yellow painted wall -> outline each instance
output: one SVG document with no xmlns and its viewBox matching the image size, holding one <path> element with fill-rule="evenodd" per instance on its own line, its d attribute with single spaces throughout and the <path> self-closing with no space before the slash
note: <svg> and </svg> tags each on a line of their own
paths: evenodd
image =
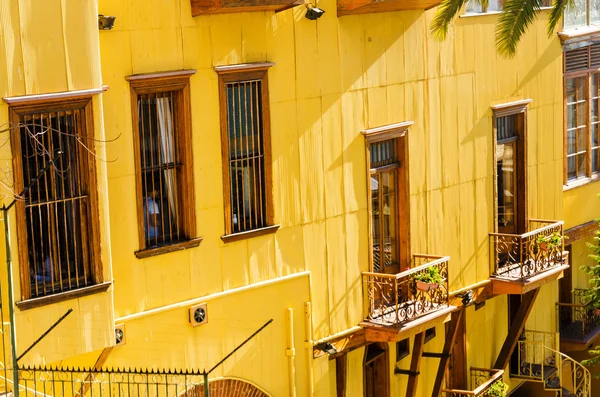
<svg viewBox="0 0 600 397">
<path fill-rule="evenodd" d="M 0 96 L 7 97 L 101 88 L 102 82 L 97 24 L 97 4 L 93 1 L 63 0 L 5 0 L 0 3 Z M 114 328 L 112 290 L 104 293 L 28 310 L 16 310 L 17 328 L 17 353 L 21 353 L 69 309 L 74 311 L 54 331 L 20 361 L 24 364 L 51 362 L 75 355 L 93 351 L 112 344 Z M 99 209 L 101 229 L 101 251 L 105 280 L 112 280 L 108 222 L 107 179 L 105 162 L 98 160 L 96 167 L 99 184 Z M 4 203 L 12 201 L 12 165 L 9 138 L 10 131 L 3 131 L 0 152 L 0 164 L 3 186 L 0 193 Z M 15 301 L 21 301 L 19 267 L 16 241 L 15 214 L 13 209 L 10 214 L 15 294 Z M 102 99 L 99 95 L 93 99 L 95 138 L 99 141 L 104 140 Z M 0 124 L 4 130 L 8 125 L 8 106 L 3 101 L 0 105 Z M 6 304 L 8 298 L 6 285 L 7 279 L 6 266 L 0 272 L 3 294 L 2 300 Z M 105 145 L 99 143 L 94 149 L 99 159 L 106 159 Z M 0 258 L 6 258 L 5 246 L 1 243 Z M 8 310 L 4 310 L 4 321 L 8 320 Z"/>
<path fill-rule="evenodd" d="M 313 336 L 316 340 L 357 325 L 362 318 L 361 271 L 368 270 L 367 195 L 364 139 L 359 130 L 407 120 L 416 122 L 409 132 L 410 191 L 412 251 L 451 256 L 450 281 L 452 290 L 489 278 L 489 234 L 493 229 L 493 200 L 492 105 L 527 98 L 533 99 L 528 112 L 529 217 L 562 218 L 562 117 L 561 48 L 557 39 L 548 39 L 545 32 L 546 15 L 541 17 L 524 39 L 514 60 L 503 60 L 496 55 L 493 43 L 495 16 L 458 19 L 446 42 L 432 41 L 427 30 L 435 11 L 412 11 L 336 17 L 334 0 L 322 0 L 318 5 L 328 11 L 316 22 L 305 20 L 302 6 L 276 14 L 265 12 L 192 17 L 188 0 L 99 0 L 99 13 L 118 16 L 113 31 L 99 33 L 103 81 L 112 88 L 103 96 L 106 136 L 119 139 L 106 147 L 109 159 L 115 160 L 107 165 L 115 284 L 115 316 L 135 315 L 187 300 L 307 270 L 311 275 L 310 293 L 297 293 L 298 302 L 313 302 Z M 204 239 L 199 248 L 138 260 L 133 254 L 138 248 L 131 117 L 127 75 L 180 69 L 197 69 L 191 80 L 191 91 L 197 231 Z M 269 71 L 275 220 L 281 227 L 276 234 L 225 244 L 219 238 L 224 232 L 219 117 L 216 66 L 259 61 L 276 62 Z M 490 367 L 506 333 L 506 298 L 495 298 L 479 311 L 469 310 L 469 329 L 490 328 L 493 333 L 475 333 L 469 338 L 470 364 Z M 335 364 L 322 357 L 313 364 L 316 395 L 332 395 L 335 388 Z M 168 360 L 148 354 L 138 357 L 130 347 L 123 347 L 118 359 L 152 366 L 166 362 L 172 365 L 192 364 L 183 352 L 170 352 Z M 350 380 L 349 395 L 361 395 L 362 348 L 349 354 Z M 530 322 L 545 330 L 555 326 L 554 314 L 536 306 Z M 128 338 L 145 338 L 155 327 L 147 321 L 144 327 L 128 327 Z M 556 285 L 543 288 L 543 301 L 556 301 Z M 392 376 L 395 393 L 401 395 L 406 379 Z M 220 333 L 219 324 L 208 324 L 206 332 Z M 424 360 L 428 375 L 435 365 Z M 258 372 L 246 375 L 262 381 Z M 265 310 L 280 310 L 275 303 Z M 441 343 L 440 335 L 430 346 Z"/>
</svg>

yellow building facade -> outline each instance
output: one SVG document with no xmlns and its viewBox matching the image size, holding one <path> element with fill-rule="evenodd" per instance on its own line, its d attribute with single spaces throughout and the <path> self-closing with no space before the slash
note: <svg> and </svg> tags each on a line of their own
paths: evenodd
<svg viewBox="0 0 600 397">
<path fill-rule="evenodd" d="M 565 338 L 557 332 L 575 322 L 573 312 L 562 319 L 558 303 L 575 288 L 587 288 L 587 278 L 577 267 L 589 263 L 585 241 L 591 241 L 592 220 L 600 216 L 592 158 L 589 174 L 567 177 L 566 54 L 585 45 L 575 37 L 546 36 L 549 11 L 543 11 L 523 38 L 514 59 L 501 59 L 494 48 L 496 13 L 468 13 L 456 19 L 445 42 L 434 41 L 429 30 L 438 2 L 359 2 L 320 0 L 317 6 L 326 12 L 315 21 L 304 18 L 308 8 L 288 0 L 234 3 L 187 0 L 4 0 L 0 6 L 1 123 L 6 138 L 1 150 L 5 206 L 19 198 L 8 214 L 12 277 L 2 269 L 2 301 L 11 302 L 5 283 L 13 286 L 17 354 L 20 366 L 53 366 L 71 381 L 66 392 L 27 368 L 20 377 L 20 391 L 52 395 L 89 394 L 98 386 L 89 371 L 144 374 L 130 382 L 150 384 L 155 379 L 138 369 L 188 371 L 191 377 L 147 389 L 147 395 L 177 395 L 201 390 L 202 372 L 227 359 L 209 374 L 209 381 L 225 395 L 310 396 L 396 396 L 465 395 L 451 389 L 483 392 L 501 378 L 515 394 L 529 381 L 590 396 L 588 373 L 566 380 L 581 366 L 558 352 Z M 13 391 L 10 312 L 3 303 L 5 390 Z M 435 267 L 442 278 L 423 290 L 416 284 Z M 98 30 L 99 14 L 117 17 L 111 30 Z M 583 350 L 577 340 L 561 350 Z M 559 376 L 545 367 L 564 368 Z M 66 314 L 37 344 L 37 339 Z M 548 250 L 552 235 L 560 240 Z"/>
</svg>

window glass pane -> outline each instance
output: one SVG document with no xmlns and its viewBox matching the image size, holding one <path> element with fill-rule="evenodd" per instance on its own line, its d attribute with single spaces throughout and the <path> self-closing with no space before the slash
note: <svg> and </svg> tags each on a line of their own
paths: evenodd
<svg viewBox="0 0 600 397">
<path fill-rule="evenodd" d="M 396 163 L 397 161 L 397 157 L 395 140 L 387 140 L 385 141 L 378 142 L 370 144 L 371 168 L 375 168 Z"/>
<path fill-rule="evenodd" d="M 380 232 L 381 227 L 380 220 L 380 212 L 379 190 L 380 180 L 379 182 L 380 174 L 371 176 L 371 186 L 372 212 L 372 229 L 373 237 L 372 235 L 373 247 L 373 267 L 375 272 L 381 271 L 381 254 L 380 243 L 381 245 Z"/>
<path fill-rule="evenodd" d="M 575 90 L 576 79 L 574 78 L 569 78 L 567 79 L 566 80 L 566 95 L 567 105 L 576 101 L 576 88 Z"/>
<path fill-rule="evenodd" d="M 600 1 L 596 0 L 592 0 L 591 3 L 591 11 L 590 9 L 591 17 L 591 23 L 594 24 L 599 24 L 600 22 Z"/>
<path fill-rule="evenodd" d="M 585 129 L 578 129 L 577 132 L 577 152 L 587 151 L 587 139 L 588 137 Z"/>
<path fill-rule="evenodd" d="M 567 176 L 569 180 L 575 179 L 577 174 L 576 173 L 577 164 L 576 163 L 576 155 L 571 155 L 573 156 L 568 156 L 567 161 Z"/>
<path fill-rule="evenodd" d="M 515 222 L 516 206 L 516 160 L 516 146 L 514 141 L 507 144 L 498 143 L 496 152 L 497 164 L 497 183 L 498 205 L 498 223 L 500 227 L 509 227 L 514 226 Z"/>
<path fill-rule="evenodd" d="M 266 187 L 263 141 L 262 104 L 262 84 L 260 80 L 230 83 L 226 84 L 229 150 L 230 197 L 231 203 L 231 229 L 233 233 L 241 232 L 267 226 Z"/>
<path fill-rule="evenodd" d="M 576 130 L 570 130 L 568 131 L 567 132 L 567 154 L 573 154 L 577 152 L 576 141 Z"/>
<path fill-rule="evenodd" d="M 383 250 L 383 263 L 384 267 L 388 267 L 397 264 L 397 250 L 396 243 L 397 231 L 396 218 L 397 214 L 396 189 L 395 183 L 396 175 L 396 170 L 389 172 L 383 172 L 380 177 L 381 185 L 380 184 L 381 191 L 382 203 L 380 206 L 381 217 L 383 224 L 382 248 Z"/>
<path fill-rule="evenodd" d="M 593 172 L 597 172 L 600 171 L 600 167 L 599 160 L 600 160 L 598 155 L 599 153 L 599 149 L 593 149 L 592 152 L 592 170 Z"/>
<path fill-rule="evenodd" d="M 567 7 L 564 14 L 564 27 L 567 28 L 575 27 L 579 26 L 583 26 L 587 24 L 586 17 L 587 19 L 587 0 L 574 0 L 574 7 Z"/>
<path fill-rule="evenodd" d="M 578 162 L 577 177 L 579 178 L 584 177 L 586 176 L 587 160 L 587 153 L 583 153 L 578 155 L 577 164 Z"/>
<path fill-rule="evenodd" d="M 30 181 L 39 176 L 39 180 L 33 184 L 25 182 L 30 189 L 25 197 L 25 222 L 27 230 L 27 255 L 29 266 L 32 298 L 83 287 L 93 283 L 89 253 L 89 229 L 88 212 L 89 198 L 88 194 L 85 158 L 86 150 L 81 142 L 87 142 L 87 138 L 83 129 L 82 112 L 78 110 L 34 114 L 22 117 L 20 133 L 23 181 Z M 49 166 L 49 160 L 54 160 L 54 166 Z"/>
<path fill-rule="evenodd" d="M 176 92 L 166 92 L 138 95 L 138 109 L 142 190 L 143 224 L 146 247 L 151 247 L 173 242 L 179 241 L 184 238 L 179 217 L 180 210 L 179 204 L 177 174 L 181 171 L 181 165 L 178 159 L 177 137 L 176 108 Z"/>
<path fill-rule="evenodd" d="M 466 7 L 466 13 L 480 13 L 484 11 L 479 3 L 472 0 L 468 0 Z M 501 11 L 503 8 L 504 0 L 489 0 L 487 9 L 485 12 L 497 11 Z"/>
</svg>

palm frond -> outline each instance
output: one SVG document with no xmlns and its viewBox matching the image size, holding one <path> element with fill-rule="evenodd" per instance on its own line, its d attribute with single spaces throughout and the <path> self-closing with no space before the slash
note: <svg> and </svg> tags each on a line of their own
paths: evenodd
<svg viewBox="0 0 600 397">
<path fill-rule="evenodd" d="M 450 24 L 453 19 L 468 0 L 443 0 L 440 5 L 430 27 L 431 32 L 434 38 L 441 41 L 446 38 Z M 480 4 L 482 1 L 486 2 L 489 0 L 474 0 Z"/>
<path fill-rule="evenodd" d="M 534 19 L 537 13 L 540 9 L 542 5 L 541 0 L 506 0 L 504 4 L 504 9 L 500 16 L 496 31 L 496 44 L 497 50 L 502 57 L 513 57 L 516 51 L 517 45 L 520 39 Z"/>
<path fill-rule="evenodd" d="M 551 12 L 548 24 L 547 31 L 549 37 L 551 37 L 554 31 L 556 26 L 559 22 L 561 18 L 564 14 L 565 9 L 568 8 L 574 7 L 574 0 L 554 0 L 553 8 Z"/>
</svg>

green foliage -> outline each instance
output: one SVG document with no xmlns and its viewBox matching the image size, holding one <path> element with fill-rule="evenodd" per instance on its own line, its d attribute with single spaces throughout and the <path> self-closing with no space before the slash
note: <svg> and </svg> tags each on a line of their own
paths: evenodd
<svg viewBox="0 0 600 397">
<path fill-rule="evenodd" d="M 498 52 L 501 56 L 509 58 L 514 56 L 516 52 L 516 48 L 522 36 L 527 30 L 541 9 L 542 5 L 542 0 L 505 0 L 503 10 L 500 16 L 496 30 L 496 47 Z M 439 40 L 444 40 L 447 36 L 450 24 L 468 0 L 443 0 L 440 5 L 431 25 L 430 29 L 433 36 Z M 555 29 L 562 17 L 566 8 L 574 6 L 574 0 L 554 0 L 547 28 L 549 38 L 553 35 Z M 486 8 L 489 0 L 473 0 L 482 6 L 482 8 Z"/>
<path fill-rule="evenodd" d="M 437 266 L 430 266 L 422 272 L 415 275 L 414 278 L 416 281 L 420 281 L 424 282 L 428 284 L 440 284 L 444 281 L 442 277 Z"/>
<path fill-rule="evenodd" d="M 506 397 L 506 394 L 508 390 L 509 386 L 501 380 L 498 380 L 490 386 L 485 395 L 487 397 Z"/>
<path fill-rule="evenodd" d="M 562 247 L 562 241 L 568 238 L 567 236 L 563 236 L 560 232 L 554 232 L 549 235 L 541 235 L 537 237 L 536 242 L 538 249 L 542 244 L 546 244 L 548 250 L 552 250 L 558 247 Z"/>
<path fill-rule="evenodd" d="M 587 244 L 592 252 L 589 256 L 596 264 L 582 266 L 579 268 L 589 274 L 589 287 L 584 295 L 584 299 L 589 303 L 591 309 L 600 309 L 600 229 L 595 232 L 594 242 Z M 592 367 L 600 364 L 600 346 L 595 346 L 587 351 L 591 358 L 582 361 L 582 364 L 588 367 Z M 593 377 L 600 378 L 600 373 L 595 373 Z"/>
</svg>

